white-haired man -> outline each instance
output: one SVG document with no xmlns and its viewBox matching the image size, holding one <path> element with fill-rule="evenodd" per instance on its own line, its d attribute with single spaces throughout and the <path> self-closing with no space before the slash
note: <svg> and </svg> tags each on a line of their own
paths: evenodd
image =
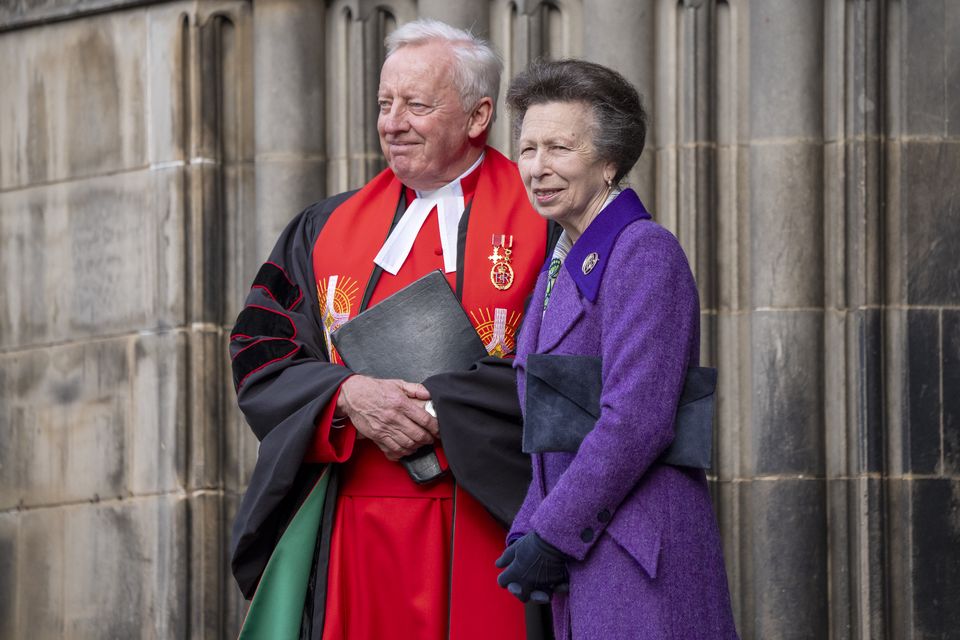
<svg viewBox="0 0 960 640">
<path fill-rule="evenodd" d="M 489 515 L 508 522 L 513 505 L 499 510 L 496 494 L 515 492 L 517 507 L 523 492 L 501 486 L 530 479 L 516 439 L 512 441 L 517 456 L 497 478 L 473 478 L 472 470 L 488 474 L 512 454 L 460 442 L 461 431 L 480 435 L 470 442 L 496 440 L 497 419 L 516 426 L 512 373 L 500 358 L 511 353 L 523 308 L 547 252 L 547 225 L 532 211 L 513 163 L 485 144 L 500 80 L 500 60 L 485 42 L 440 22 L 422 20 L 399 27 L 387 40 L 387 57 L 380 76 L 378 132 L 388 168 L 358 191 L 339 195 L 309 207 L 291 222 L 256 279 L 230 339 L 239 405 L 261 443 L 257 464 L 234 526 L 233 569 L 244 595 L 251 597 L 279 561 L 277 551 L 313 512 L 314 532 L 306 535 L 313 561 L 307 586 L 283 596 L 298 605 L 294 622 L 304 636 L 323 640 L 523 638 L 523 608 L 496 584 L 494 561 L 502 551 L 505 530 Z M 419 384 L 356 375 L 341 363 L 329 335 L 343 323 L 436 268 L 443 271 L 491 354 L 470 373 Z M 424 485 L 412 481 L 398 460 L 431 443 L 443 464 L 445 447 L 454 473 Z M 437 408 L 439 423 L 423 406 L 431 397 Z M 444 388 L 452 389 L 450 402 L 439 401 Z M 454 441 L 461 461 L 454 462 Z"/>
</svg>

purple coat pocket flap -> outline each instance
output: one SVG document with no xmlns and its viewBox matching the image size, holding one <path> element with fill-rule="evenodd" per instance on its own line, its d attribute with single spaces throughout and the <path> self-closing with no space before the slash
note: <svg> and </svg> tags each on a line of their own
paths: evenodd
<svg viewBox="0 0 960 640">
<path fill-rule="evenodd" d="M 656 578 L 661 545 L 662 526 L 660 518 L 650 513 L 637 499 L 629 499 L 621 505 L 605 531 L 638 563 L 651 579 Z"/>
</svg>

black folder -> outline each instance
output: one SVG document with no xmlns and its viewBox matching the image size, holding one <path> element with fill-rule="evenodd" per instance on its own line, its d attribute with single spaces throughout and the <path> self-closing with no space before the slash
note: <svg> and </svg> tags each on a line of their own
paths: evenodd
<svg viewBox="0 0 960 640">
<path fill-rule="evenodd" d="M 367 309 L 332 333 L 331 339 L 345 365 L 357 373 L 383 379 L 397 378 L 418 383 L 435 374 L 469 369 L 474 363 L 487 355 L 487 351 L 443 274 L 438 270 L 422 277 L 374 306 Z M 443 473 L 432 446 L 427 446 L 402 459 L 411 478 L 418 482 L 428 482 Z"/>
<path fill-rule="evenodd" d="M 523 437 L 523 452 L 538 453 L 551 451 L 576 452 L 583 439 L 593 428 L 600 414 L 601 376 L 601 359 L 596 357 L 546 354 L 530 354 L 527 360 L 525 417 Z M 694 367 L 688 369 L 676 416 L 674 441 L 658 460 L 664 464 L 710 469 L 712 461 L 714 399 L 717 376 L 716 368 Z"/>
</svg>

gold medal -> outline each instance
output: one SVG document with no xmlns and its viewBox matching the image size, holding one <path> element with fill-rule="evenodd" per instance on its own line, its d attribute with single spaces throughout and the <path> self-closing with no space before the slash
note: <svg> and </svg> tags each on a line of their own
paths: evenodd
<svg viewBox="0 0 960 640">
<path fill-rule="evenodd" d="M 493 254 L 487 258 L 493 262 L 490 274 L 490 278 L 491 282 L 496 289 L 503 291 L 508 290 L 512 285 L 514 281 L 514 272 L 511 263 L 513 236 L 495 235 L 492 238 Z"/>
</svg>

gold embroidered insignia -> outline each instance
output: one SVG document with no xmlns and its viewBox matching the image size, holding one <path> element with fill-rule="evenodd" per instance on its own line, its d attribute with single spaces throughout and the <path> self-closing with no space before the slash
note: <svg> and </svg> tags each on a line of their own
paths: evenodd
<svg viewBox="0 0 960 640">
<path fill-rule="evenodd" d="M 359 288 L 358 283 L 349 277 L 332 275 L 327 279 L 318 280 L 317 290 L 321 319 L 328 351 L 332 362 L 340 362 L 339 358 L 333 345 L 331 338 L 332 333 L 350 319 L 352 310 Z"/>
<path fill-rule="evenodd" d="M 493 262 L 490 274 L 490 278 L 491 282 L 495 288 L 502 291 L 506 291 L 512 286 L 514 279 L 514 272 L 511 262 L 513 236 L 499 235 L 493 235 L 492 240 L 493 250 L 492 254 L 487 258 Z"/>
<path fill-rule="evenodd" d="M 599 257 L 596 252 L 592 252 L 587 255 L 582 264 L 582 271 L 584 275 L 588 275 L 595 267 L 599 261 Z"/>
<path fill-rule="evenodd" d="M 503 357 L 516 351 L 516 335 L 522 316 L 522 312 L 510 312 L 503 308 L 495 308 L 492 317 L 489 308 L 482 308 L 469 312 L 479 337 L 483 342 L 489 355 Z"/>
</svg>

